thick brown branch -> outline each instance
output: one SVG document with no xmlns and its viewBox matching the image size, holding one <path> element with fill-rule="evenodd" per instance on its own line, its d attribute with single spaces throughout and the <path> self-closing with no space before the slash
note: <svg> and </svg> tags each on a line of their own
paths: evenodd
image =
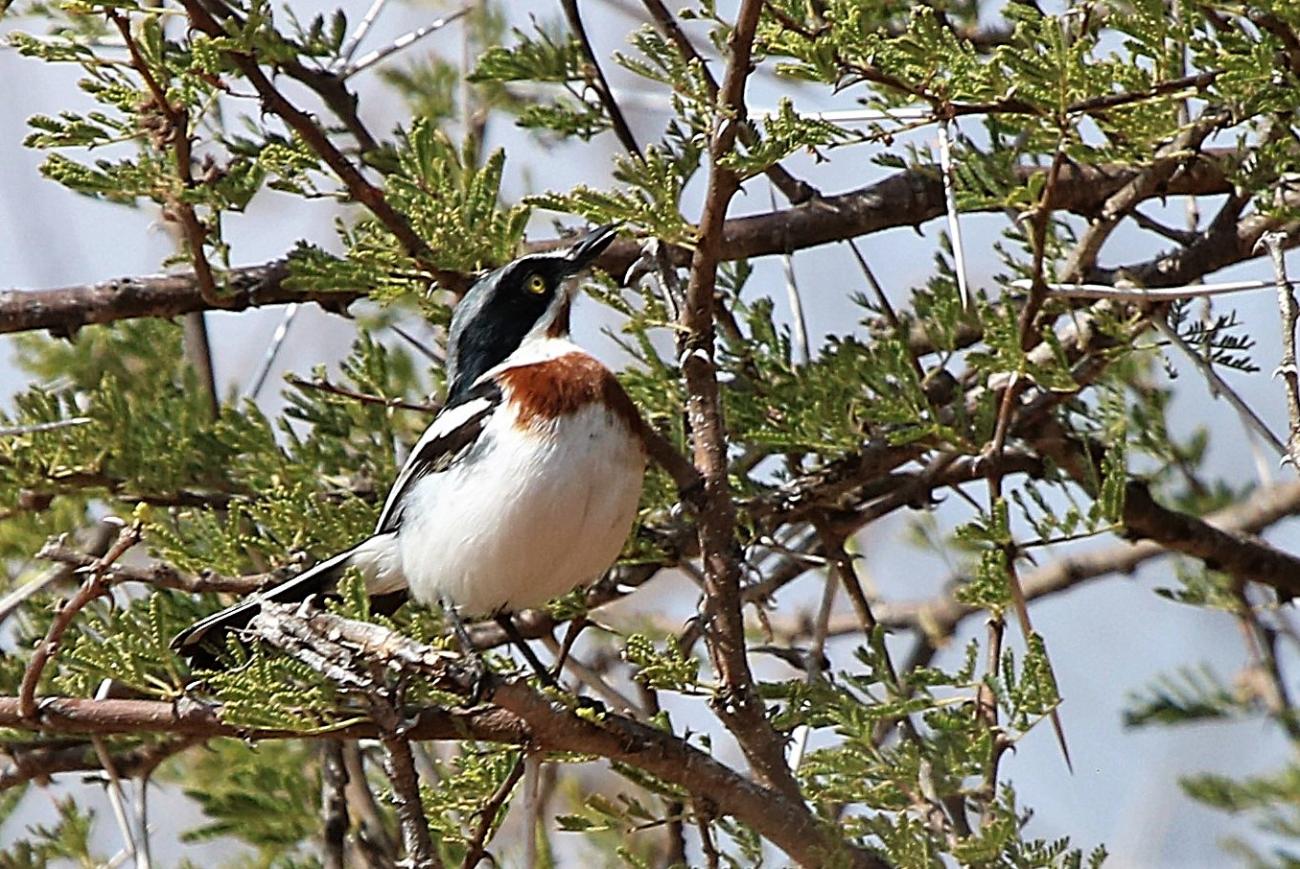
<svg viewBox="0 0 1300 869">
<path fill-rule="evenodd" d="M 8 754 L 10 761 L 9 765 L 0 770 L 0 791 L 37 779 L 68 772 L 91 772 L 101 770 L 103 765 L 94 746 L 88 743 L 78 742 L 71 745 L 64 744 L 17 749 L 0 749 L 0 753 Z M 131 777 L 151 771 L 167 758 L 196 743 L 194 737 L 182 737 L 145 745 L 112 755 L 112 765 L 116 774 L 123 777 Z"/>
<path fill-rule="evenodd" d="M 166 733 L 200 737 L 229 737 L 252 740 L 304 738 L 300 731 L 247 727 L 223 722 L 223 706 L 184 699 L 173 702 L 145 700 L 49 697 L 42 700 L 38 722 L 33 722 L 22 715 L 18 697 L 0 697 L 0 726 L 51 733 L 104 734 Z M 527 741 L 527 728 L 517 717 L 497 709 L 478 707 L 470 710 L 431 708 L 404 710 L 411 725 L 406 732 L 408 738 L 422 740 L 455 740 L 472 739 L 515 744 Z M 381 731 L 374 723 L 365 722 L 317 734 L 316 738 L 343 739 L 374 739 Z"/>
<path fill-rule="evenodd" d="M 504 681 L 488 676 L 487 699 L 526 726 L 533 748 L 593 754 L 635 766 L 710 802 L 745 823 L 786 852 L 799 865 L 836 865 L 883 869 L 884 862 L 843 842 L 833 827 L 823 824 L 802 801 L 751 781 L 670 733 L 609 712 L 594 720 L 552 703 L 522 680 Z M 303 661 L 314 656 L 333 671 L 339 671 L 335 649 L 346 649 L 383 670 L 431 678 L 439 685 L 462 693 L 472 690 L 456 657 L 421 644 L 378 625 L 353 621 L 318 611 L 295 615 L 291 608 L 268 605 L 257 619 L 276 636 L 300 644 Z M 337 672 L 347 684 L 361 684 L 354 671 Z M 0 700 L 0 724 L 4 724 L 3 704 Z M 408 732 L 407 738 L 424 738 Z"/>
<path fill-rule="evenodd" d="M 194 273 L 117 278 L 94 284 L 43 290 L 0 290 L 0 333 L 49 330 L 60 336 L 70 336 L 83 326 L 142 317 L 168 318 L 211 308 L 203 299 Z M 231 311 L 280 304 L 314 302 L 329 310 L 340 312 L 367 292 L 361 288 L 342 288 L 330 291 L 293 289 L 285 285 L 289 267 L 283 260 L 260 265 L 237 268 L 226 272 L 226 292 L 223 296 L 221 309 Z"/>
<path fill-rule="evenodd" d="M 1300 557 L 1278 550 L 1267 543 L 1244 534 L 1216 528 L 1200 518 L 1164 507 L 1156 502 L 1144 484 L 1132 481 L 1126 489 L 1123 521 L 1126 528 L 1134 537 L 1149 539 L 1170 550 L 1202 560 L 1209 568 L 1225 572 L 1240 582 L 1253 581 L 1273 587 L 1286 600 L 1300 595 Z"/>
<path fill-rule="evenodd" d="M 726 220 L 718 255 L 727 261 L 789 252 L 899 227 L 918 225 L 945 214 L 942 181 L 936 169 L 926 167 L 899 172 L 861 188 L 783 210 Z M 164 276 L 119 278 L 98 284 L 37 291 L 17 290 L 0 291 L 0 333 L 47 329 L 68 335 L 85 325 L 139 317 L 169 317 L 210 308 L 202 299 L 192 272 Z M 284 285 L 289 270 L 283 261 L 227 271 L 222 308 L 228 310 L 298 302 L 315 302 L 338 312 L 365 295 L 365 288 L 341 287 L 336 290 L 296 290 Z M 1173 286 L 1255 255 L 1250 247 L 1268 227 L 1257 228 L 1248 244 L 1205 244 L 1192 253 L 1172 254 L 1153 265 L 1132 266 L 1125 270 L 1095 270 L 1087 279 L 1107 284 L 1127 270 L 1147 286 Z M 1053 196 L 1054 208 L 1087 214 L 1093 212 L 1140 171 L 1132 167 L 1063 165 Z M 1225 149 L 1208 151 L 1151 194 L 1153 198 L 1174 195 L 1214 195 L 1232 191 L 1224 169 L 1237 152 Z M 596 264 L 611 275 L 622 276 L 641 255 L 640 242 L 622 239 L 611 246 Z M 529 251 L 546 250 L 572 243 L 567 238 L 530 243 Z M 1023 181 L 1046 171 L 1038 167 L 1023 167 L 1016 172 Z M 688 252 L 676 249 L 678 260 L 685 263 Z"/>
<path fill-rule="evenodd" d="M 1135 543 L 1126 543 L 1082 553 L 1056 561 L 1027 573 L 1022 581 L 1026 599 L 1033 600 L 1068 590 L 1080 584 L 1112 574 L 1129 574 L 1146 562 L 1169 554 L 1173 548 L 1148 540 Z M 1283 519 L 1300 512 L 1300 481 L 1258 489 L 1241 502 L 1194 521 L 1221 534 L 1230 535 L 1256 534 Z M 960 621 L 981 611 L 960 602 L 951 592 L 937 599 L 918 603 L 886 603 L 877 606 L 876 613 L 881 624 L 894 629 L 920 628 L 935 645 L 951 635 Z M 846 617 L 831 624 L 830 633 L 849 633 L 856 629 L 857 621 Z"/>
</svg>

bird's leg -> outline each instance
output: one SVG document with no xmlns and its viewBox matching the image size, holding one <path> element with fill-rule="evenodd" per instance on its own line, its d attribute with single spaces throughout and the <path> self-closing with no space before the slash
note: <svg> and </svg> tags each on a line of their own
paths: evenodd
<svg viewBox="0 0 1300 869">
<path fill-rule="evenodd" d="M 512 616 L 508 613 L 498 613 L 494 618 L 497 623 L 503 630 L 512 644 L 521 652 L 538 677 L 544 687 L 559 689 L 561 687 L 548 668 L 542 664 L 515 625 Z"/>
<path fill-rule="evenodd" d="M 454 633 L 461 647 L 462 656 L 466 662 L 470 678 L 470 688 L 469 705 L 474 706 L 481 702 L 488 688 L 490 671 L 480 651 L 472 640 L 456 606 L 443 598 L 441 602 L 444 613 L 451 622 Z"/>
<path fill-rule="evenodd" d="M 584 616 L 578 616 L 571 620 L 567 629 L 559 651 L 554 669 L 554 675 L 558 679 L 561 673 L 573 646 L 583 629 L 593 623 Z"/>
</svg>

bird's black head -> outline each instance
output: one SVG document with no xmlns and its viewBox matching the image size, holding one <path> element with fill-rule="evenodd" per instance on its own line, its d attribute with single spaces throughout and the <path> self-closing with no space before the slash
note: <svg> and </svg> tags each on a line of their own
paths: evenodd
<svg viewBox="0 0 1300 869">
<path fill-rule="evenodd" d="M 447 372 L 450 386 L 448 400 L 454 402 L 470 389 L 481 375 L 502 362 L 525 342 L 548 337 L 566 337 L 569 332 L 569 313 L 576 276 L 602 253 L 616 237 L 616 225 L 605 225 L 591 231 L 570 247 L 520 258 L 478 279 L 457 306 L 452 319 L 448 345 Z"/>
</svg>

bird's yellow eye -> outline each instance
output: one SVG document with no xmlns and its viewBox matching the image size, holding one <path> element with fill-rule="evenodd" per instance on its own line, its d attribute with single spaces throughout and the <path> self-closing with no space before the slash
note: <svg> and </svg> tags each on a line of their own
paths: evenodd
<svg viewBox="0 0 1300 869">
<path fill-rule="evenodd" d="M 527 290 L 534 294 L 541 294 L 545 292 L 547 288 L 546 280 L 541 276 L 535 274 L 528 278 L 526 285 Z"/>
</svg>

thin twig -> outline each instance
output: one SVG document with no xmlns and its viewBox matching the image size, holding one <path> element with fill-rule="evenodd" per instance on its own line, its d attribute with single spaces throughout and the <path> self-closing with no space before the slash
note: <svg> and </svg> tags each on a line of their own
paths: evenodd
<svg viewBox="0 0 1300 869">
<path fill-rule="evenodd" d="M 1116 286 L 1086 283 L 1046 283 L 1045 285 L 1053 294 L 1071 298 L 1112 299 L 1119 301 L 1143 303 L 1154 303 L 1276 288 L 1276 282 L 1250 280 L 1213 283 L 1199 283 L 1172 287 L 1146 288 L 1138 286 Z M 1008 284 L 1015 289 L 1026 290 L 1030 288 L 1030 281 L 1018 278 Z M 1298 283 L 1290 280 L 1289 284 Z"/>
<path fill-rule="evenodd" d="M 788 302 L 791 308 L 794 330 L 796 356 L 795 361 L 796 365 L 807 365 L 811 358 L 810 343 L 806 317 L 793 263 L 793 254 L 785 251 L 782 255 L 782 262 L 786 285 Z M 768 190 L 770 206 L 776 212 L 774 185 L 769 184 Z"/>
<path fill-rule="evenodd" d="M 596 93 L 611 123 L 615 133 L 625 149 L 634 157 L 641 157 L 641 150 L 609 85 L 599 61 L 594 51 L 581 16 L 577 0 L 561 0 L 561 4 L 570 28 L 582 51 L 590 70 L 584 71 L 589 84 Z"/>
<path fill-rule="evenodd" d="M 643 0 L 643 4 L 663 36 L 673 42 L 682 58 L 689 64 L 698 65 L 710 98 L 716 101 L 720 89 L 704 58 L 698 52 L 678 23 L 674 15 L 661 0 Z M 819 191 L 807 182 L 793 176 L 779 163 L 775 163 L 763 170 L 767 176 L 793 206 L 821 197 Z M 751 148 L 757 141 L 757 135 L 749 125 L 744 124 L 738 134 L 742 143 Z"/>
<path fill-rule="evenodd" d="M 920 382 L 925 381 L 925 372 L 918 356 L 912 349 L 907 339 L 907 331 L 854 239 L 848 239 L 847 243 L 875 296 L 878 306 L 897 338 L 907 350 L 911 365 Z"/>
<path fill-rule="evenodd" d="M 813 635 L 805 660 L 806 682 L 812 685 L 822 677 L 826 641 L 837 588 L 837 585 L 829 575 L 823 585 L 822 596 L 813 626 Z M 802 723 L 791 734 L 791 746 L 789 754 L 789 764 L 792 771 L 797 771 L 801 766 L 812 727 Z"/>
<path fill-rule="evenodd" d="M 322 834 L 325 869 L 346 869 L 346 840 L 349 824 L 346 794 L 348 782 L 348 775 L 343 756 L 343 742 L 330 740 L 323 743 L 320 747 L 321 781 L 322 794 L 321 799 L 323 830 Z"/>
<path fill-rule="evenodd" d="M 1288 456 L 1287 448 L 1255 412 L 1203 357 L 1199 354 L 1161 317 L 1154 317 L 1151 322 L 1171 343 L 1185 354 L 1208 380 L 1213 389 L 1226 398 L 1238 413 L 1243 423 L 1249 428 L 1258 434 L 1281 456 Z"/>
<path fill-rule="evenodd" d="M 440 410 L 439 405 L 433 404 L 409 402 L 403 399 L 386 397 L 356 391 L 322 380 L 306 380 L 293 375 L 287 375 L 286 381 L 296 387 L 316 390 L 366 403 L 382 405 L 391 408 L 397 408 L 433 414 Z"/>
<path fill-rule="evenodd" d="M 340 49 L 340 57 L 344 62 L 345 67 L 352 58 L 372 25 L 386 5 L 389 0 L 373 0 L 354 31 L 347 39 Z"/>
<path fill-rule="evenodd" d="M 487 853 L 486 848 L 491 834 L 499 828 L 498 816 L 525 771 L 526 754 L 521 752 L 505 778 L 490 797 L 475 812 L 478 821 L 473 835 L 470 839 L 462 865 L 462 869 L 474 869 Z"/>
<path fill-rule="evenodd" d="M 89 603 L 106 592 L 109 586 L 106 578 L 110 567 L 141 539 L 141 528 L 137 522 L 123 528 L 113 546 L 100 558 L 86 568 L 87 578 L 77 592 L 59 608 L 42 642 L 37 645 L 24 672 L 19 691 L 19 708 L 24 719 L 36 720 L 38 711 L 36 693 L 45 667 L 58 651 L 64 634 L 77 614 Z"/>
<path fill-rule="evenodd" d="M 90 740 L 107 779 L 106 792 L 113 816 L 122 834 L 125 852 L 128 858 L 138 861 L 138 853 L 134 832 L 127 814 L 125 794 L 121 786 L 121 781 L 103 738 L 98 735 L 93 735 Z"/>
<path fill-rule="evenodd" d="M 37 558 L 72 568 L 79 572 L 101 570 L 105 584 L 114 585 L 129 582 L 136 582 L 160 588 L 175 589 L 191 593 L 230 592 L 240 594 L 250 594 L 286 578 L 278 573 L 256 574 L 241 576 L 226 576 L 210 572 L 197 575 L 185 574 L 169 564 L 160 561 L 144 567 L 115 564 L 97 565 L 101 559 L 67 546 L 59 538 L 49 543 L 36 554 Z"/>
<path fill-rule="evenodd" d="M 1018 315 L 1018 338 L 1022 351 L 1028 353 L 1036 344 L 1035 323 L 1047 295 L 1044 279 L 1046 260 L 1046 241 L 1052 213 L 1056 206 L 1055 191 L 1065 159 L 1065 136 L 1061 133 L 1042 196 L 1027 220 L 1033 252 L 1029 298 Z M 990 609 L 987 630 L 987 679 L 981 682 L 976 693 L 976 714 L 989 730 L 991 742 L 984 782 L 986 808 L 992 806 L 997 790 L 997 772 L 1004 748 L 997 701 L 989 682 L 997 676 L 1005 630 L 1003 611 Z M 988 515 L 994 516 L 1005 507 L 1003 492 L 1004 470 L 1003 459 L 1018 397 L 1029 379 L 1018 370 L 1012 371 L 999 403 L 994 435 L 985 456 L 993 460 L 987 465 Z M 1018 549 L 1014 540 L 1009 539 L 999 546 L 1012 605 L 1027 643 L 1035 634 L 1017 566 Z M 1054 733 L 1067 767 L 1072 768 L 1063 726 L 1058 712 L 1054 707 L 1049 714 Z M 991 822 L 995 813 L 984 811 L 983 822 Z"/>
<path fill-rule="evenodd" d="M 1287 396 L 1289 416 L 1288 456 L 1295 471 L 1300 474 L 1300 370 L 1297 366 L 1296 336 L 1297 322 L 1300 318 L 1300 308 L 1292 291 L 1292 285 L 1287 275 L 1283 249 L 1284 236 L 1279 233 L 1270 232 L 1261 237 L 1261 242 L 1269 251 L 1274 269 L 1281 321 L 1282 359 L 1273 376 L 1283 378 Z"/>
<path fill-rule="evenodd" d="M 400 243 L 408 255 L 420 263 L 433 278 L 449 290 L 464 290 L 465 276 L 437 267 L 427 244 L 416 232 L 406 217 L 398 212 L 387 200 L 382 190 L 366 180 L 359 169 L 340 151 L 311 117 L 291 103 L 263 72 L 256 57 L 233 49 L 225 53 L 259 94 L 264 110 L 276 115 L 304 141 L 334 172 L 343 183 L 352 198 L 366 207 Z M 193 27 L 209 36 L 224 37 L 224 29 L 199 0 L 181 0 Z"/>
<path fill-rule="evenodd" d="M 215 421 L 220 413 L 220 400 L 216 383 L 212 351 L 204 312 L 192 312 L 185 315 L 183 326 L 183 344 L 186 358 L 194 370 L 206 401 L 209 417 Z"/>
</svg>

